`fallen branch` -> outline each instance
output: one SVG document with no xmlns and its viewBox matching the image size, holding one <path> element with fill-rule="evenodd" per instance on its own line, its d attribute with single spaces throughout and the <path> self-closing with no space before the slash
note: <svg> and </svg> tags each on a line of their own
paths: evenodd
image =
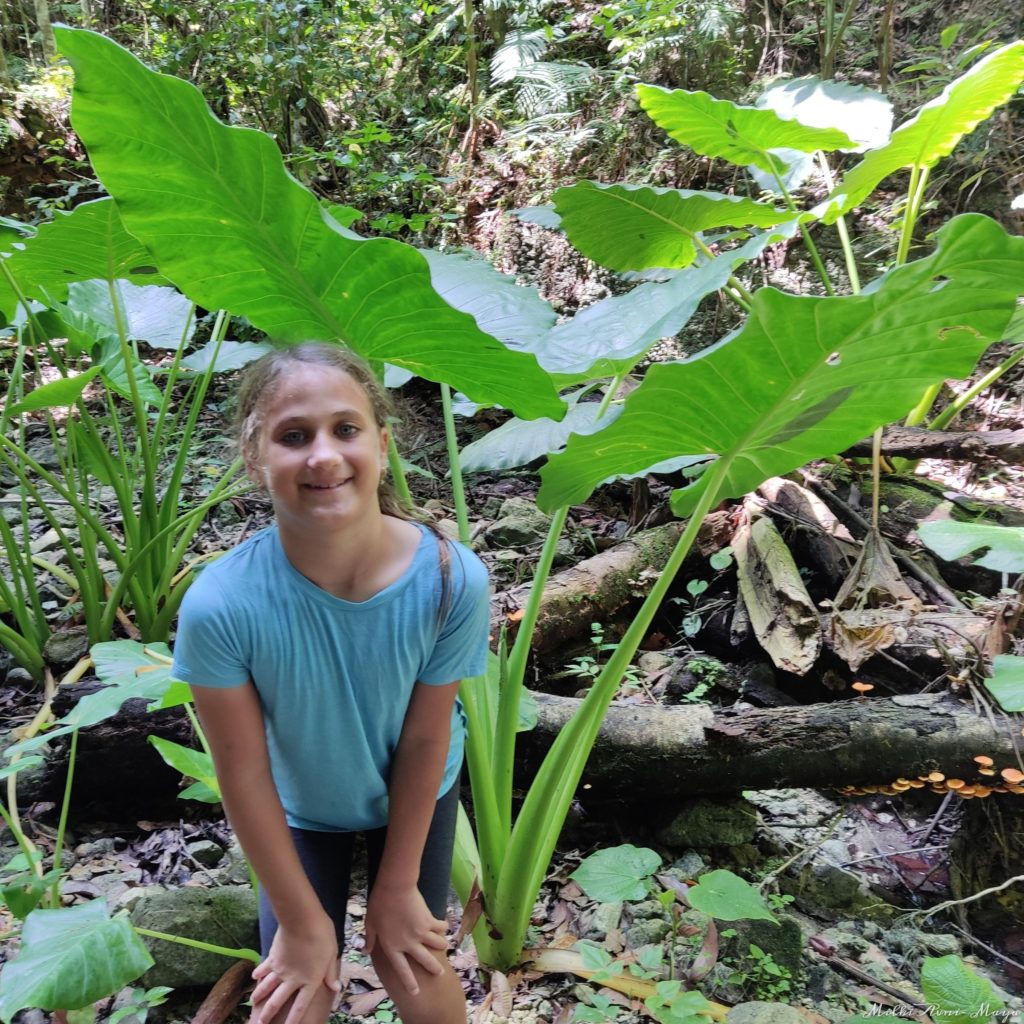
<svg viewBox="0 0 1024 1024">
<path fill-rule="evenodd" d="M 590 797 L 637 800 L 645 795 L 653 801 L 668 794 L 726 793 L 783 787 L 813 787 L 886 784 L 899 777 L 914 777 L 937 769 L 949 776 L 973 778 L 977 767 L 972 758 L 983 753 L 1006 765 L 1016 763 L 1012 738 L 977 714 L 972 707 L 943 693 L 833 702 L 800 707 L 721 709 L 702 704 L 685 707 L 611 706 L 583 776 Z M 520 736 L 521 751 L 527 767 L 532 769 L 581 701 L 536 693 L 539 712 L 537 728 Z"/>
<path fill-rule="evenodd" d="M 955 459 L 974 461 L 994 459 L 1011 464 L 1024 465 L 1024 430 L 945 432 L 901 426 L 890 426 L 883 431 L 882 446 L 885 455 L 914 459 L 924 458 Z M 868 437 L 846 450 L 843 454 L 850 457 L 871 457 L 872 440 Z"/>
</svg>

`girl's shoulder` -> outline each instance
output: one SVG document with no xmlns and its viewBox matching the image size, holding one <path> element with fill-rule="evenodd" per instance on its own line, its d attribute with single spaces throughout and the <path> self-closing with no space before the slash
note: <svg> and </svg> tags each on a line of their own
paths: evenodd
<svg viewBox="0 0 1024 1024">
<path fill-rule="evenodd" d="M 186 595 L 194 601 L 201 596 L 210 597 L 221 596 L 230 597 L 251 593 L 253 587 L 268 578 L 268 572 L 279 557 L 280 546 L 275 527 L 271 526 L 257 532 L 199 570 Z"/>
</svg>

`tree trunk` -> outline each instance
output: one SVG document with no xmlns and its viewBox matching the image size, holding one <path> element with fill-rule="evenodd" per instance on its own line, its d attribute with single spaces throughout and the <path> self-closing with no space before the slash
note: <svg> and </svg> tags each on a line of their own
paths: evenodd
<svg viewBox="0 0 1024 1024">
<path fill-rule="evenodd" d="M 48 3 L 44 0 L 35 0 L 34 5 L 38 30 L 40 35 L 41 44 L 44 61 L 49 64 L 55 59 L 57 50 L 51 22 Z"/>
<path fill-rule="evenodd" d="M 998 768 L 1016 765 L 1010 728 L 977 715 L 973 707 L 947 695 L 910 695 L 793 707 L 762 709 L 720 709 L 699 703 L 688 707 L 611 706 L 582 778 L 591 797 L 651 802 L 682 795 L 733 793 L 751 789 L 885 785 L 901 777 L 911 779 L 934 770 L 972 781 L 977 769 L 972 758 L 983 753 L 994 758 Z M 521 757 L 531 773 L 581 701 L 537 693 L 539 719 L 536 729 L 519 736 Z"/>
</svg>

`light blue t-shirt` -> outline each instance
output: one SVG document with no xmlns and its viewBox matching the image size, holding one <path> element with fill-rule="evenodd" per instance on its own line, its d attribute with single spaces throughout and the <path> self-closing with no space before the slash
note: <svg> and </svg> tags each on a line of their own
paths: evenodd
<svg viewBox="0 0 1024 1024">
<path fill-rule="evenodd" d="M 450 543 L 451 579 L 450 608 L 443 623 L 438 623 L 441 594 L 437 541 L 429 530 L 416 523 L 423 534 L 411 565 L 399 579 L 367 600 L 356 603 L 332 596 L 299 573 L 286 558 L 276 526 L 261 531 L 203 570 L 188 591 L 182 604 L 174 650 L 173 676 L 192 685 L 228 688 L 253 680 L 262 705 L 273 778 L 290 825 L 320 831 L 362 830 L 384 826 L 387 820 L 389 771 L 415 681 L 439 686 L 484 673 L 489 618 L 487 572 L 478 558 L 462 545 Z M 464 717 L 456 704 L 441 796 L 457 779 L 463 755 Z"/>
</svg>

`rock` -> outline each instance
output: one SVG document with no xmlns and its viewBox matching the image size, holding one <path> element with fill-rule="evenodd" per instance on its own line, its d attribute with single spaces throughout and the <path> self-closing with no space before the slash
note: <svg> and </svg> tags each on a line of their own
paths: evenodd
<svg viewBox="0 0 1024 1024">
<path fill-rule="evenodd" d="M 74 848 L 75 859 L 80 862 L 89 859 L 108 855 L 124 848 L 125 844 L 123 838 L 119 841 L 112 837 L 104 837 L 94 841 L 81 843 Z"/>
<path fill-rule="evenodd" d="M 658 833 L 659 840 L 669 847 L 675 849 L 695 848 L 701 850 L 722 846 L 734 847 L 752 843 L 757 830 L 758 816 L 756 809 L 744 799 L 695 800 L 686 803 L 671 822 Z"/>
<path fill-rule="evenodd" d="M 623 901 L 618 901 L 606 903 L 600 903 L 594 908 L 587 931 L 584 937 L 599 941 L 611 931 L 618 928 L 623 910 Z"/>
<path fill-rule="evenodd" d="M 752 1001 L 735 1005 L 728 1013 L 725 1018 L 726 1024 L 807 1024 L 807 1019 L 795 1008 L 784 1004 L 771 1002 Z"/>
<path fill-rule="evenodd" d="M 248 886 L 224 886 L 213 888 L 181 888 L 143 897 L 136 902 L 131 912 L 131 923 L 137 927 L 200 940 L 225 947 L 259 949 L 257 896 Z M 138 981 L 145 987 L 165 985 L 175 988 L 213 985 L 232 962 L 222 955 L 164 940 L 144 938 L 156 964 Z"/>
<path fill-rule="evenodd" d="M 626 930 L 625 937 L 629 945 L 635 949 L 642 946 L 660 943 L 666 938 L 671 930 L 671 925 L 665 919 L 653 919 L 646 920 L 638 920 Z"/>
<path fill-rule="evenodd" d="M 232 836 L 230 843 L 223 857 L 215 871 L 210 872 L 210 877 L 219 885 L 248 885 L 251 880 L 247 862 L 243 852 L 236 838 Z"/>
<path fill-rule="evenodd" d="M 815 915 L 822 917 L 832 914 L 835 918 L 844 917 L 854 914 L 878 921 L 889 921 L 895 913 L 895 908 L 886 903 L 877 895 L 870 892 L 866 884 L 854 874 L 842 868 L 825 864 L 811 864 L 804 867 L 796 877 L 786 876 L 779 879 L 779 887 L 781 891 L 795 896 L 799 905 L 814 908 Z"/>
<path fill-rule="evenodd" d="M 731 926 L 737 934 L 730 942 L 730 947 L 735 949 L 738 956 L 745 958 L 749 956 L 750 945 L 755 945 L 771 956 L 778 966 L 788 971 L 795 985 L 802 975 L 802 955 L 805 942 L 799 923 L 790 915 L 776 914 L 777 925 L 768 920 L 743 920 L 734 922 Z"/>
<path fill-rule="evenodd" d="M 535 504 L 522 498 L 512 497 L 503 502 L 499 511 L 499 517 L 486 531 L 487 541 L 493 545 L 505 548 L 527 546 L 544 540 L 547 534 L 551 519 L 540 511 Z"/>
<path fill-rule="evenodd" d="M 635 903 L 631 907 L 631 915 L 634 920 L 661 919 L 665 917 L 665 910 L 661 903 L 657 900 L 652 899 Z"/>
<path fill-rule="evenodd" d="M 6 684 L 10 686 L 24 686 L 31 687 L 36 684 L 30 672 L 26 669 L 20 666 L 16 666 L 8 670 L 6 678 Z"/>
<path fill-rule="evenodd" d="M 151 884 L 152 885 L 137 886 L 129 888 L 116 897 L 115 903 L 111 910 L 118 909 L 126 909 L 131 910 L 142 900 L 159 895 L 166 891 L 161 885 Z"/>
<path fill-rule="evenodd" d="M 41 438 L 27 444 L 25 450 L 27 454 L 44 468 L 54 470 L 59 469 L 60 464 L 55 447 L 48 439 Z"/>
<path fill-rule="evenodd" d="M 640 654 L 638 661 L 638 665 L 642 672 L 649 676 L 652 676 L 670 667 L 674 661 L 672 657 L 656 651 L 648 651 Z"/>
<path fill-rule="evenodd" d="M 210 840 L 190 841 L 186 846 L 187 853 L 196 862 L 204 867 L 215 867 L 224 859 L 225 851 L 219 844 Z"/>
<path fill-rule="evenodd" d="M 90 647 L 89 637 L 85 627 L 74 627 L 52 633 L 46 642 L 43 649 L 44 660 L 58 673 L 71 668 L 82 658 L 88 655 Z"/>
<path fill-rule="evenodd" d="M 708 871 L 708 866 L 704 859 L 694 850 L 687 850 L 669 867 L 669 872 L 674 874 L 682 880 L 689 879 L 696 879 Z"/>
<path fill-rule="evenodd" d="M 910 927 L 897 927 L 890 930 L 884 937 L 884 945 L 890 950 L 918 959 L 923 955 L 932 956 L 961 955 L 961 944 L 955 935 L 947 934 L 932 934 Z"/>
</svg>

